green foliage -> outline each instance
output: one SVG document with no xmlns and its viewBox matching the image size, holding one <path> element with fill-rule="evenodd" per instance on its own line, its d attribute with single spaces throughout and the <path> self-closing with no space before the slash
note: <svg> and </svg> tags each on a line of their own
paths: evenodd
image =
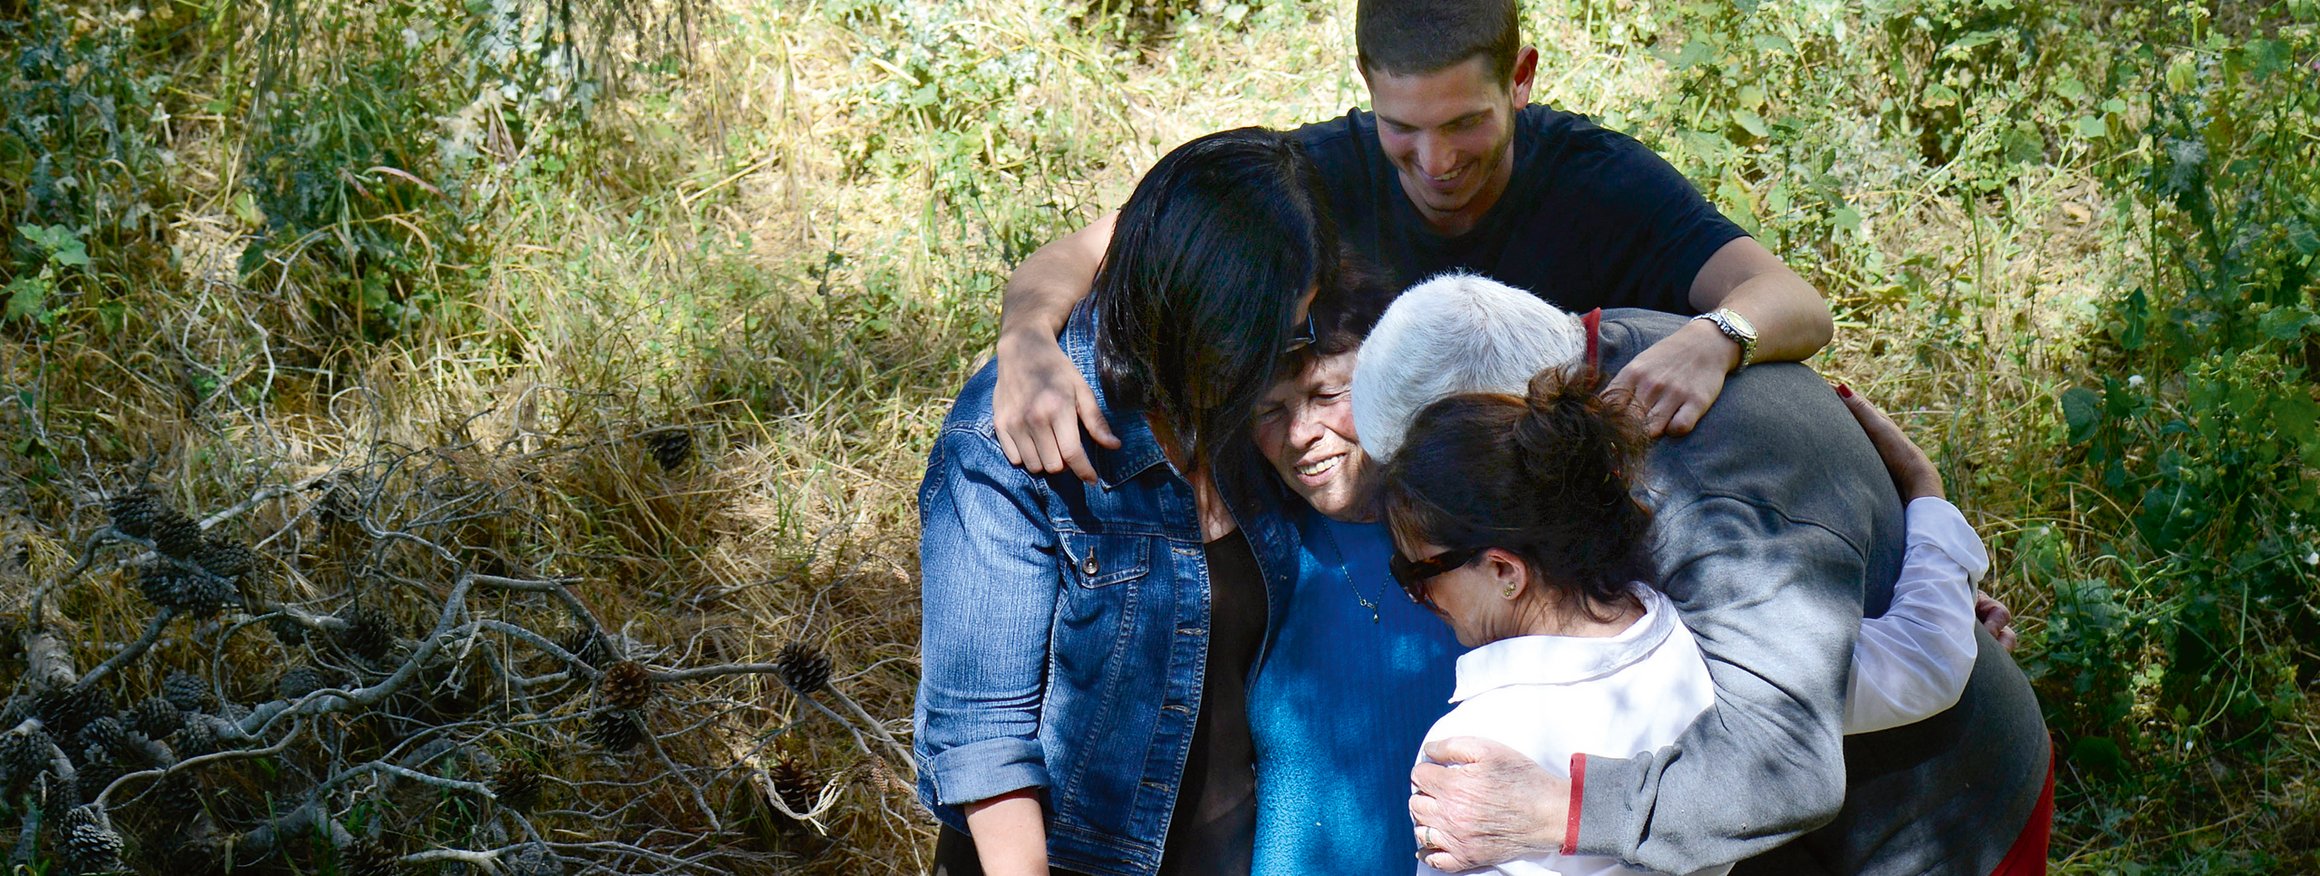
<svg viewBox="0 0 2320 876">
<path fill-rule="evenodd" d="M 69 20 L 52 5 L 43 5 L 27 20 L 0 22 L 0 45 L 13 47 L 0 96 L 0 187 L 9 225 L 88 227 L 108 240 L 146 228 L 153 222 L 154 174 L 165 159 L 156 144 L 166 115 L 156 99 L 171 87 L 171 78 L 136 58 L 136 34 L 123 23 Z"/>
<path fill-rule="evenodd" d="M 24 319 L 45 325 L 53 322 L 55 314 L 50 299 L 69 270 L 87 268 L 90 258 L 79 236 L 67 227 L 23 225 L 17 229 L 39 254 L 36 272 L 20 274 L 6 285 L 5 317 L 11 320 Z"/>
<path fill-rule="evenodd" d="M 267 232 L 243 251 L 241 266 L 246 273 L 267 266 L 270 256 L 326 291 L 315 303 L 352 314 L 373 337 L 399 330 L 438 296 L 435 265 L 470 258 L 467 229 L 473 219 L 463 195 L 464 163 L 440 160 L 435 119 L 454 111 L 450 57 L 422 33 L 436 29 L 436 11 L 421 3 L 399 2 L 366 7 L 292 3 L 276 17 L 269 40 L 370 38 L 371 50 L 304 59 L 287 47 L 277 47 L 276 87 L 258 94 L 257 121 L 248 146 L 244 180 Z M 312 13 L 325 17 L 312 23 L 298 18 Z"/>
<path fill-rule="evenodd" d="M 2098 581 L 2056 581 L 2057 612 L 2033 671 L 2051 685 L 2047 702 L 2054 724 L 2097 761 L 2123 750 L 2141 754 L 2147 787 L 2159 787 L 2177 770 L 2203 765 L 2212 744 L 2259 765 L 2277 748 L 2282 721 L 2294 715 L 2320 666 L 2306 645 L 2320 632 L 2314 585 L 2320 578 L 2320 478 L 2320 409 L 2312 377 L 2320 371 L 2319 239 L 2320 143 L 2320 71 L 2298 61 L 2320 50 L 2311 28 L 2281 31 L 2282 38 L 2214 33 L 2194 14 L 2172 42 L 2142 49 L 2145 61 L 2173 52 L 2164 67 L 2133 70 L 2129 57 L 2112 74 L 2128 107 L 2105 119 L 2142 118 L 2140 143 L 2110 166 L 2114 184 L 2140 207 L 2151 257 L 2134 284 L 2106 303 L 2105 345 L 2087 364 L 2093 378 L 2059 395 L 2069 465 L 2083 472 L 2095 506 L 2117 509 L 2111 548 L 2135 564 L 2123 594 Z"/>
</svg>

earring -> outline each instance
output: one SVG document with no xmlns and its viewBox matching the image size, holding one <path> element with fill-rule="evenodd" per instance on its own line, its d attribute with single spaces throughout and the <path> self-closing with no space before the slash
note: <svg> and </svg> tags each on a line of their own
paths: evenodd
<svg viewBox="0 0 2320 876">
<path fill-rule="evenodd" d="M 1509 583 L 1502 591 L 1503 596 L 1507 597 L 1511 597 L 1515 595 L 1517 589 L 1517 585 Z"/>
</svg>

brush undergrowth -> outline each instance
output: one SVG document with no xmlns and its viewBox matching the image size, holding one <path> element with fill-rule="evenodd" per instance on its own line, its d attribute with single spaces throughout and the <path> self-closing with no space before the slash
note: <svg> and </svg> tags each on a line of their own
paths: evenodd
<svg viewBox="0 0 2320 876">
<path fill-rule="evenodd" d="M 1006 269 L 1041 243 L 1117 204 L 1140 171 L 1176 142 L 1225 124 L 1291 125 L 1358 105 L 1349 3 L 746 3 L 302 2 L 0 4 L 0 195 L 1 375 L 0 618 L 21 629 L 30 591 L 70 568 L 111 492 L 151 479 L 194 508 L 263 496 L 234 525 L 265 549 L 292 556 L 310 494 L 278 490 L 417 452 L 514 512 L 451 528 L 452 541 L 514 571 L 581 579 L 595 611 L 641 644 L 708 661 L 766 661 L 792 639 L 826 648 L 842 689 L 893 732 L 907 733 L 916 645 L 913 485 L 948 398 L 988 349 Z M 1833 300 L 1841 331 L 1816 365 L 1873 393 L 1931 448 L 1999 560 L 1991 588 L 2023 615 L 2024 649 L 2061 752 L 2055 862 L 2063 872 L 2281 872 L 2320 869 L 2313 687 L 2320 507 L 2313 484 L 2320 177 L 2320 11 L 2313 2 L 2070 4 L 2040 0 L 1876 0 L 1868 3 L 1563 0 L 1527 4 L 1526 31 L 1544 54 L 1537 99 L 1590 112 L 1652 144 Z M 735 828 L 728 841 L 808 872 L 922 872 L 930 825 L 898 781 L 864 768 L 854 739 L 788 697 L 733 690 L 732 744 L 772 738 L 844 794 L 818 830 Z M 135 585 L 120 575 L 82 577 L 68 600 L 71 647 L 85 665 L 139 634 Z M 693 452 L 674 469 L 653 460 L 680 433 Z M 272 678 L 257 653 L 227 671 Z"/>
</svg>

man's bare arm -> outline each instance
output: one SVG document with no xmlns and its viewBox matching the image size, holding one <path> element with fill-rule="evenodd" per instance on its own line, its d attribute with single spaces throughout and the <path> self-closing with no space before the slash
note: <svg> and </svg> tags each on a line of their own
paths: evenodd
<svg viewBox="0 0 2320 876">
<path fill-rule="evenodd" d="M 1056 343 L 1074 306 L 1087 295 L 1107 248 L 1117 216 L 1115 210 L 1076 232 L 1046 244 L 1023 261 L 1009 278 L 1003 297 L 1000 333 L 996 348 L 997 380 L 993 404 L 997 437 L 1009 461 L 1035 474 L 1052 474 L 1070 470 L 1085 482 L 1097 479 L 1079 435 L 1082 424 L 1097 443 L 1114 448 L 1120 445 L 1100 413 L 1092 389 Z"/>
<path fill-rule="evenodd" d="M 1803 361 L 1826 345 L 1833 333 L 1833 321 L 1821 294 L 1752 238 L 1740 237 L 1722 246 L 1699 270 L 1690 289 L 1690 303 L 1702 313 L 1725 307 L 1738 313 L 1755 328 L 1758 336 L 1754 361 Z M 1681 435 L 1689 433 L 1720 394 L 1725 377 L 1739 365 L 1740 346 L 1706 321 L 1696 321 L 1639 354 L 1612 382 L 1608 389 L 1628 392 L 1647 412 L 1647 423 L 1653 435 Z"/>
</svg>

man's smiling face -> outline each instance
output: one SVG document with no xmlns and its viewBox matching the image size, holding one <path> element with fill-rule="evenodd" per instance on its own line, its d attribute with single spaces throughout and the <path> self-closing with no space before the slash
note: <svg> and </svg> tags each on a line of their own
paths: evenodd
<svg viewBox="0 0 2320 876">
<path fill-rule="evenodd" d="M 1381 149 L 1395 167 L 1402 191 L 1436 232 L 1453 235 L 1465 232 L 1495 204 L 1511 177 L 1515 115 L 1528 101 L 1538 54 L 1526 46 L 1517 57 L 1511 81 L 1502 83 L 1493 75 L 1487 57 L 1477 56 L 1432 73 L 1406 74 L 1365 70 L 1376 118 Z"/>
<path fill-rule="evenodd" d="M 1353 350 L 1320 357 L 1302 372 L 1279 380 L 1259 403 L 1254 433 L 1261 452 L 1288 486 L 1321 513 L 1338 520 L 1355 521 L 1373 517 L 1373 490 L 1363 477 L 1368 460 L 1359 447 L 1354 433 L 1350 387 L 1356 356 Z"/>
</svg>

